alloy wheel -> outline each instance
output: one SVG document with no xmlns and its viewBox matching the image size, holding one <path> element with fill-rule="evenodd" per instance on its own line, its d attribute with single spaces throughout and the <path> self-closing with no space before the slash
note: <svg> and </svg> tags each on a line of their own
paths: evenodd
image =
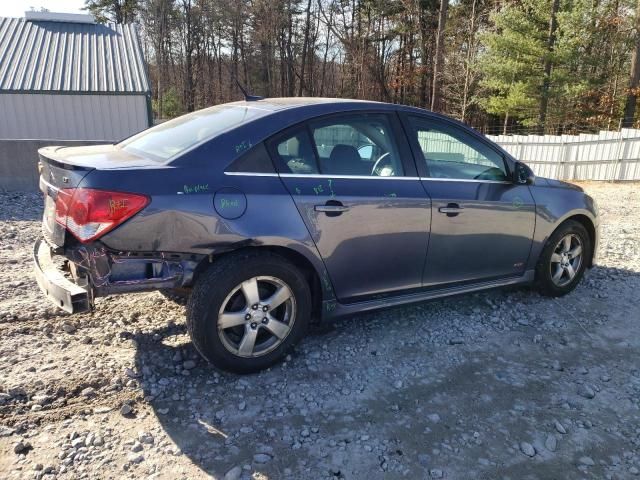
<svg viewBox="0 0 640 480">
<path fill-rule="evenodd" d="M 554 284 L 559 287 L 563 287 L 570 283 L 575 277 L 579 271 L 582 263 L 583 253 L 583 245 L 579 236 L 575 234 L 566 234 L 558 243 L 554 249 L 550 259 L 551 267 L 551 278 Z"/>
<path fill-rule="evenodd" d="M 280 279 L 268 276 L 258 276 L 247 280 L 236 286 L 224 300 L 218 314 L 217 330 L 220 339 L 225 348 L 235 355 L 243 357 L 255 357 L 267 354 L 277 348 L 291 332 L 296 316 L 296 305 L 295 298 L 290 287 Z"/>
</svg>

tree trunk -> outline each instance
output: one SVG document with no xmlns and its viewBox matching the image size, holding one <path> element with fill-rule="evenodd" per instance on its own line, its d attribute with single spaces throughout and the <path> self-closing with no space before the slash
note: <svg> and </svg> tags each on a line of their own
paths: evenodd
<svg viewBox="0 0 640 480">
<path fill-rule="evenodd" d="M 635 27 L 636 29 L 635 48 L 633 52 L 631 63 L 631 68 L 628 91 L 622 120 L 621 124 L 623 128 L 629 128 L 633 126 L 636 108 L 638 89 L 640 82 L 640 0 L 638 0 L 635 22 Z"/>
<path fill-rule="evenodd" d="M 442 107 L 442 96 L 441 91 L 444 62 L 444 34 L 446 26 L 448 6 L 448 0 L 440 0 L 440 5 L 438 23 L 438 29 L 436 41 L 435 61 L 433 75 L 433 85 L 431 103 L 431 111 L 440 111 Z"/>
<path fill-rule="evenodd" d="M 538 127 L 538 133 L 542 135 L 544 132 L 547 114 L 550 84 L 550 79 L 552 67 L 552 61 L 551 56 L 553 52 L 556 38 L 557 22 L 557 16 L 560 0 L 553 0 L 549 28 L 549 33 L 547 41 L 547 54 L 544 60 L 543 68 L 544 72 L 543 83 L 541 94 Z"/>
<path fill-rule="evenodd" d="M 462 105 L 460 119 L 463 123 L 466 119 L 467 109 L 468 105 L 471 75 L 471 61 L 475 44 L 475 37 L 476 5 L 476 0 L 473 0 L 472 5 L 472 9 L 470 23 L 470 33 L 467 48 L 467 52 L 465 64 L 465 69 Z"/>
<path fill-rule="evenodd" d="M 286 57 L 287 79 L 287 96 L 292 97 L 294 96 L 295 88 L 295 67 L 294 62 L 295 60 L 293 52 L 293 26 L 294 20 L 292 10 L 292 6 L 289 4 L 287 8 L 287 34 L 285 48 L 286 46 Z"/>
<path fill-rule="evenodd" d="M 160 69 L 158 69 L 157 82 L 157 117 L 161 119 L 163 116 L 163 93 L 162 74 L 160 73 Z"/>
<path fill-rule="evenodd" d="M 429 28 L 428 11 L 424 5 L 420 4 L 419 9 L 419 17 L 418 21 L 420 30 L 421 62 L 422 72 L 421 70 L 420 89 L 420 95 L 419 106 L 426 108 L 430 105 L 428 87 L 431 83 L 429 77 L 429 65 L 430 61 L 429 48 Z"/>
<path fill-rule="evenodd" d="M 219 103 L 223 103 L 224 95 L 222 84 L 223 86 L 222 69 L 222 65 L 224 60 L 222 56 L 222 46 L 220 40 L 218 40 L 217 49 L 217 63 L 218 85 L 219 99 Z"/>
<path fill-rule="evenodd" d="M 326 36 L 324 49 L 322 67 L 321 71 L 320 90 L 319 96 L 322 97 L 325 91 L 325 81 L 326 77 L 327 61 L 330 45 L 331 32 L 333 27 L 333 9 L 330 9 L 329 16 L 326 24 L 327 26 Z M 320 3 L 319 6 L 320 9 Z"/>
<path fill-rule="evenodd" d="M 239 39 L 240 57 L 243 69 L 243 85 L 248 92 L 252 94 L 251 84 L 249 80 L 248 68 L 247 64 L 245 43 L 244 40 L 244 24 L 239 20 Z"/>
<path fill-rule="evenodd" d="M 308 0 L 306 18 L 304 30 L 304 38 L 302 50 L 301 55 L 301 63 L 299 88 L 298 92 L 298 96 L 302 96 L 305 85 L 305 72 L 310 31 L 311 0 Z"/>
</svg>

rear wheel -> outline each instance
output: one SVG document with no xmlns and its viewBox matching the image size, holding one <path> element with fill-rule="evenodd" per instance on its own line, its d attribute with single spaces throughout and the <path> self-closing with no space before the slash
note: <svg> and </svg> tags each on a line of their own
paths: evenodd
<svg viewBox="0 0 640 480">
<path fill-rule="evenodd" d="M 187 305 L 187 322 L 193 343 L 199 352 L 214 365 L 225 370 L 241 373 L 255 372 L 267 368 L 281 359 L 302 337 L 306 331 L 311 311 L 311 296 L 308 284 L 300 271 L 286 259 L 270 253 L 250 253 L 226 257 L 214 263 L 197 279 Z"/>
<path fill-rule="evenodd" d="M 536 280 L 541 293 L 548 296 L 561 296 L 567 294 L 575 288 L 584 274 L 589 256 L 592 249 L 589 235 L 583 225 L 578 222 L 570 220 L 562 224 L 549 238 L 544 248 L 536 269 Z"/>
</svg>

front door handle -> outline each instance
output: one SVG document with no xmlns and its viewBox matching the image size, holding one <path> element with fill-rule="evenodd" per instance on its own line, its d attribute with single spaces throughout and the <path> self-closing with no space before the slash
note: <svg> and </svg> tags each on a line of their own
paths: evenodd
<svg viewBox="0 0 640 480">
<path fill-rule="evenodd" d="M 464 207 L 463 207 L 456 203 L 450 203 L 445 207 L 439 207 L 438 211 L 445 214 L 449 217 L 453 217 L 456 216 L 464 210 Z"/>
<path fill-rule="evenodd" d="M 349 210 L 349 207 L 342 204 L 341 202 L 333 200 L 328 200 L 325 204 L 321 205 L 315 205 L 313 209 L 317 212 L 323 212 L 327 214 L 327 216 L 337 216 Z"/>
</svg>

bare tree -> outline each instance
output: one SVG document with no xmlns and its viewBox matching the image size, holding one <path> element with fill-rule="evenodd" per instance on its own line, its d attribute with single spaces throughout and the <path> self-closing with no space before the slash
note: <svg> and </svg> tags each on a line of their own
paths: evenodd
<svg viewBox="0 0 640 480">
<path fill-rule="evenodd" d="M 640 23 L 618 0 L 569 3 L 556 0 L 532 0 L 525 5 L 518 2 L 497 2 L 490 0 L 364 0 L 88 0 L 87 5 L 100 21 L 140 21 L 148 57 L 156 114 L 162 117 L 240 98 L 234 77 L 255 93 L 268 96 L 319 95 L 390 101 L 433 108 L 482 128 L 517 128 L 523 117 L 519 102 L 526 104 L 528 124 L 561 130 L 584 124 L 603 126 L 624 114 L 626 125 L 632 125 L 640 82 Z M 519 97 L 506 98 L 499 88 L 509 88 L 509 51 L 499 52 L 499 40 L 510 27 L 509 45 L 524 52 L 515 63 L 525 61 L 532 67 L 518 72 L 516 77 L 532 87 Z M 529 36 L 524 40 L 509 16 L 520 10 L 519 20 Z M 621 88 L 625 69 L 632 69 L 627 89 Z M 503 104 L 491 107 L 484 101 L 493 95 Z M 496 65 L 507 65 L 501 69 L 485 69 L 487 57 Z M 506 11 L 506 22 L 498 27 L 497 19 Z M 492 35 L 498 42 L 486 43 Z M 535 55 L 526 53 L 534 45 Z M 541 60 L 540 48 L 546 53 Z"/>
<path fill-rule="evenodd" d="M 433 83 L 431 103 L 431 110 L 436 111 L 440 111 L 442 108 L 442 98 L 441 94 L 443 70 L 444 70 L 444 38 L 447 19 L 448 4 L 448 0 L 440 0 L 440 5 L 438 21 L 438 30 L 436 40 L 436 44 L 435 59 L 433 75 Z"/>
<path fill-rule="evenodd" d="M 551 56 L 553 55 L 555 42 L 556 42 L 556 33 L 558 24 L 557 19 L 558 9 L 559 11 L 560 0 L 552 0 L 552 4 L 549 25 L 549 32 L 547 40 L 547 50 L 543 65 L 543 82 L 541 94 L 538 124 L 539 132 L 540 134 L 544 133 L 547 114 L 549 95 L 549 89 L 551 80 L 552 60 Z"/>
</svg>

